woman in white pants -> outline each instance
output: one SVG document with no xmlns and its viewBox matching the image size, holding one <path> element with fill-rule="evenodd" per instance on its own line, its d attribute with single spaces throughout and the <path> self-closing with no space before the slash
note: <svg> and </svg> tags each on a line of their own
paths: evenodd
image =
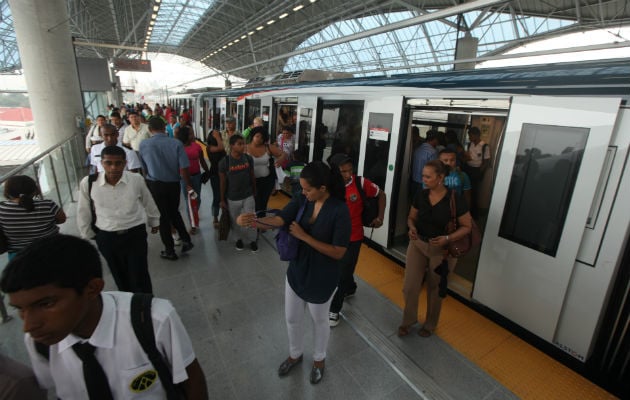
<svg viewBox="0 0 630 400">
<path fill-rule="evenodd" d="M 317 385 L 323 377 L 326 352 L 330 331 L 328 320 L 328 310 L 338 283 L 340 271 L 338 262 L 343 256 L 349 243 L 351 228 L 350 216 L 345 201 L 345 185 L 338 169 L 331 170 L 327 165 L 317 160 L 305 166 L 300 175 L 300 183 L 302 187 L 302 196 L 297 196 L 281 211 L 279 215 L 257 219 L 254 213 L 243 214 L 238 217 L 237 221 L 239 225 L 263 229 L 273 227 L 288 226 L 289 232 L 299 240 L 297 257 L 289 262 L 286 279 L 285 294 L 285 315 L 289 339 L 289 356 L 279 367 L 278 374 L 285 377 L 303 358 L 304 315 L 307 307 L 313 320 L 314 334 L 313 365 L 310 376 L 310 382 Z M 305 206 L 301 218 L 297 219 L 301 206 Z"/>
</svg>

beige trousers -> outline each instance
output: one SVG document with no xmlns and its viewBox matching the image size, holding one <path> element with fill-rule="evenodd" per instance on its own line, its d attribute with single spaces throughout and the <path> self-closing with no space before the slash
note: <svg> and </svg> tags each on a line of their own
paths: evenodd
<svg viewBox="0 0 630 400">
<path fill-rule="evenodd" d="M 423 282 L 426 281 L 427 287 L 427 309 L 426 316 L 423 328 L 431 332 L 435 330 L 440 315 L 442 300 L 438 294 L 438 287 L 441 276 L 433 271 L 442 262 L 443 256 L 443 252 L 441 248 L 431 245 L 427 242 L 419 240 L 410 240 L 406 255 L 406 266 L 403 287 L 403 293 L 405 305 L 403 313 L 403 319 L 402 326 L 408 326 L 414 324 L 418 319 L 418 313 L 419 297 Z M 452 257 L 448 257 L 448 263 L 450 274 L 455 268 L 457 259 Z"/>
</svg>

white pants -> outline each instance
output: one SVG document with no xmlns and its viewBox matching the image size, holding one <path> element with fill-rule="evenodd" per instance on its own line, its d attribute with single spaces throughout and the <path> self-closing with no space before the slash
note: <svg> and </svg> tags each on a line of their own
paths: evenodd
<svg viewBox="0 0 630 400">
<path fill-rule="evenodd" d="M 253 196 L 250 196 L 242 200 L 228 200 L 228 207 L 232 224 L 232 233 L 236 240 L 242 240 L 246 243 L 256 241 L 256 231 L 250 228 L 239 226 L 236 222 L 236 218 L 243 213 L 253 213 L 255 209 L 255 201 Z"/>
<path fill-rule="evenodd" d="M 287 281 L 285 281 L 285 317 L 287 326 L 289 341 L 289 356 L 294 359 L 300 357 L 303 353 L 304 325 L 304 313 L 307 306 L 313 320 L 314 332 L 314 338 L 313 361 L 323 361 L 326 357 L 326 351 L 330 333 L 329 318 L 328 314 L 330 305 L 334 295 L 334 291 L 326 303 L 320 304 L 309 303 L 300 298 L 293 290 Z"/>
</svg>

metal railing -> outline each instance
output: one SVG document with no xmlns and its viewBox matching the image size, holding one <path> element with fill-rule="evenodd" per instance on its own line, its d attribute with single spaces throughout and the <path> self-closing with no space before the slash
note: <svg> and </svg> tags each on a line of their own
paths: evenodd
<svg viewBox="0 0 630 400">
<path fill-rule="evenodd" d="M 78 188 L 81 178 L 87 174 L 85 163 L 84 137 L 77 134 L 50 148 L 23 164 L 13 169 L 6 174 L 0 177 L 0 184 L 4 184 L 7 179 L 16 175 L 28 175 L 38 183 L 43 197 L 57 200 L 58 204 L 62 207 L 70 202 L 75 202 L 74 193 Z"/>
</svg>

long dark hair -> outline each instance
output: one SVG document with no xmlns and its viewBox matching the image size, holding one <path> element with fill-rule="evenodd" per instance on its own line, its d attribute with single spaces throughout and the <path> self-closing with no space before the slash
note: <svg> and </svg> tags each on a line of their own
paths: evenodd
<svg viewBox="0 0 630 400">
<path fill-rule="evenodd" d="M 19 199 L 18 204 L 30 212 L 34 210 L 34 197 L 42 195 L 35 181 L 27 175 L 17 175 L 11 177 L 5 182 L 4 189 L 4 196 L 8 199 Z"/>
<path fill-rule="evenodd" d="M 185 145 L 188 143 L 191 130 L 188 126 L 180 126 L 180 127 L 177 133 L 176 138 L 178 139 Z"/>
<path fill-rule="evenodd" d="M 305 166 L 300 175 L 300 178 L 304 179 L 308 182 L 310 186 L 317 187 L 325 186 L 330 195 L 345 202 L 345 184 L 338 168 L 331 168 L 321 161 L 313 161 Z"/>
</svg>

